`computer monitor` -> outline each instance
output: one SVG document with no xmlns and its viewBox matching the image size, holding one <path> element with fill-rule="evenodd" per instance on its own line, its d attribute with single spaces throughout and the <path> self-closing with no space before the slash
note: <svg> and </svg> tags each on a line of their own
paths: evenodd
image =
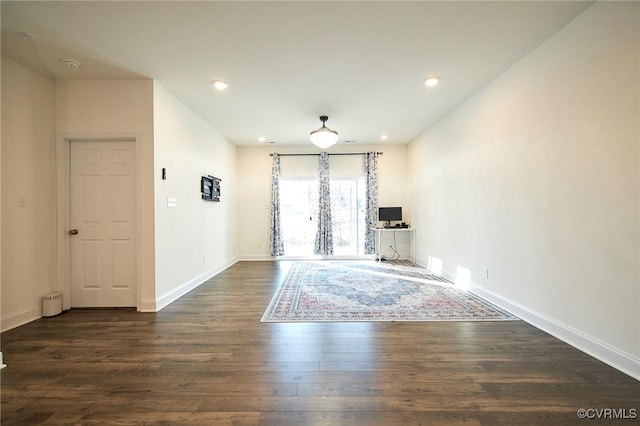
<svg viewBox="0 0 640 426">
<path fill-rule="evenodd" d="M 379 207 L 378 221 L 382 221 L 387 223 L 387 226 L 392 221 L 402 221 L 402 207 Z"/>
</svg>

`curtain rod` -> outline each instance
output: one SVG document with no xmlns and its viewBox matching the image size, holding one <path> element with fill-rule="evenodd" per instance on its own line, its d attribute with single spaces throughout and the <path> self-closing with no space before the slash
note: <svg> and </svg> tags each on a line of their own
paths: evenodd
<svg viewBox="0 0 640 426">
<path fill-rule="evenodd" d="M 297 154 L 277 154 L 282 157 L 285 156 L 318 156 L 321 154 L 311 153 L 301 153 Z M 360 153 L 331 153 L 327 154 L 330 156 L 334 155 L 336 156 L 347 155 L 363 155 L 367 153 L 362 152 Z M 383 152 L 375 152 L 379 155 L 383 155 Z M 271 153 L 268 155 L 273 156 L 274 154 L 275 153 Z"/>
</svg>

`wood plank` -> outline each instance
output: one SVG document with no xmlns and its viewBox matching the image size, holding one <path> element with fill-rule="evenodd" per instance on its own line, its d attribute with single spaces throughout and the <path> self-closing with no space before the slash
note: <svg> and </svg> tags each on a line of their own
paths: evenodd
<svg viewBox="0 0 640 426">
<path fill-rule="evenodd" d="M 510 424 L 584 424 L 576 415 L 578 408 L 640 408 L 640 383 L 524 322 L 259 323 L 274 291 L 290 266 L 290 262 L 239 262 L 158 313 L 140 313 L 130 309 L 76 309 L 55 317 L 44 318 L 2 334 L 3 355 L 8 367 L 1 371 L 1 424 L 182 424 L 297 425 L 306 424 L 351 425 L 439 424 L 448 425 Z"/>
</svg>

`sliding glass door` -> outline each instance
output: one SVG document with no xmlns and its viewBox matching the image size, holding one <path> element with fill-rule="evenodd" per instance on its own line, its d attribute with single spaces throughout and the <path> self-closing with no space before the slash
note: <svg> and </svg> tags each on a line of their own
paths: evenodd
<svg viewBox="0 0 640 426">
<path fill-rule="evenodd" d="M 318 205 L 318 179 L 294 178 L 281 178 L 280 185 L 281 227 L 283 236 L 285 255 L 290 256 L 313 256 L 315 237 L 317 227 Z"/>
<path fill-rule="evenodd" d="M 281 212 L 281 224 L 286 256 L 313 256 L 313 251 L 317 227 L 318 205 L 318 181 L 314 178 L 282 178 L 280 182 Z M 364 231 L 365 183 L 363 177 L 349 178 L 331 179 L 331 196 L 333 227 L 334 255 L 349 256 L 364 255 Z"/>
<path fill-rule="evenodd" d="M 347 256 L 352 255 L 364 255 L 365 203 L 365 191 L 364 178 L 352 178 L 350 179 L 332 179 L 331 184 L 332 223 L 333 227 L 334 254 Z"/>
</svg>

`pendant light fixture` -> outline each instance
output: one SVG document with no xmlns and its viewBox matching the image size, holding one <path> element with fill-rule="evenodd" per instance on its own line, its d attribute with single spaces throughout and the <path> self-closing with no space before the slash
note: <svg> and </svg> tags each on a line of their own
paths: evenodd
<svg viewBox="0 0 640 426">
<path fill-rule="evenodd" d="M 330 129 L 325 126 L 325 122 L 328 120 L 328 116 L 319 116 L 320 120 L 322 121 L 322 125 L 319 129 L 315 130 L 310 133 L 310 139 L 312 143 L 322 149 L 328 148 L 336 143 L 338 139 L 338 133 L 335 131 Z"/>
</svg>

